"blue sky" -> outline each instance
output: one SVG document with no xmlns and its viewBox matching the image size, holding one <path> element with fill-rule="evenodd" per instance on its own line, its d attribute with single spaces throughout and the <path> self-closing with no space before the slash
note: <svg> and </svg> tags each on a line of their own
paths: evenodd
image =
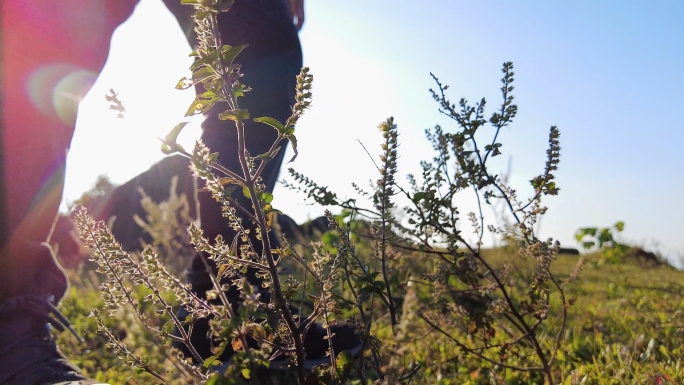
<svg viewBox="0 0 684 385">
<path fill-rule="evenodd" d="M 684 238 L 680 229 L 684 212 L 683 151 L 684 125 L 677 114 L 684 104 L 684 1 L 643 2 L 434 1 L 415 3 L 380 0 L 339 2 L 306 0 L 306 23 L 301 33 L 305 65 L 310 66 L 315 78 L 313 106 L 298 126 L 300 157 L 290 166 L 341 193 L 351 195 L 350 182 L 364 184 L 375 177 L 372 163 L 358 141 L 362 142 L 373 155 L 379 152 L 380 135 L 375 127 L 389 116 L 394 116 L 400 131 L 400 174 L 419 173 L 418 161 L 432 157 L 422 131 L 439 123 L 446 129 L 455 127 L 439 113 L 427 90 L 434 85 L 428 73 L 432 72 L 450 86 L 449 95 L 452 100 L 486 98 L 491 111 L 498 103 L 502 62 L 515 62 L 515 95 L 520 111 L 511 128 L 502 133 L 503 154 L 493 166 L 495 171 L 504 171 L 510 161 L 512 182 L 522 195 L 529 192 L 528 180 L 542 171 L 549 127 L 556 124 L 561 131 L 561 165 L 556 175 L 561 194 L 546 201 L 550 209 L 541 226 L 541 234 L 559 239 L 565 246 L 576 246 L 572 234 L 582 226 L 609 226 L 619 220 L 626 221 L 624 240 L 655 247 L 674 260 L 684 253 Z M 176 80 L 187 73 L 189 47 L 160 0 L 143 0 L 132 18 L 116 32 L 106 68 L 83 103 L 70 158 L 65 197 L 72 200 L 89 187 L 98 174 L 107 173 L 118 183 L 134 176 L 162 157 L 156 138 L 179 122 L 193 95 L 173 90 Z M 299 221 L 320 215 L 323 209 L 303 204 L 301 196 L 277 187 L 275 205 Z M 102 96 L 110 86 L 119 92 L 129 112 L 124 120 L 113 119 Z M 182 139 L 191 143 L 200 131 L 196 120 Z M 472 197 L 463 195 L 462 214 L 474 209 Z"/>
</svg>

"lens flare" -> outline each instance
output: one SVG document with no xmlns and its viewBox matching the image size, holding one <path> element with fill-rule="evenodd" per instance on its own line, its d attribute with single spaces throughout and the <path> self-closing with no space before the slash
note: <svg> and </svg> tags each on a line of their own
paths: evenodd
<svg viewBox="0 0 684 385">
<path fill-rule="evenodd" d="M 78 105 L 94 83 L 97 76 L 94 72 L 82 69 L 73 65 L 60 63 L 40 67 L 30 75 L 26 85 L 29 98 L 38 111 L 46 117 L 57 118 L 66 124 L 73 125 L 76 119 Z"/>
</svg>

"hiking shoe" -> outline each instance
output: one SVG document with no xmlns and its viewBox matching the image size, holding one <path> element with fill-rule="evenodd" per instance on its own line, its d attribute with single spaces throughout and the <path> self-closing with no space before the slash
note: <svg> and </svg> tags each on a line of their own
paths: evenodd
<svg viewBox="0 0 684 385">
<path fill-rule="evenodd" d="M 331 357 L 327 354 L 330 347 L 327 337 L 327 331 L 319 324 L 312 324 L 307 332 L 304 342 L 305 358 L 304 367 L 306 371 L 311 371 L 314 367 L 331 363 Z M 355 332 L 353 327 L 345 323 L 337 323 L 339 324 L 329 326 L 332 336 L 332 345 L 333 359 L 336 359 L 339 354 L 345 351 L 349 352 L 352 359 L 358 359 L 362 353 L 363 345 L 359 337 Z M 291 361 L 287 358 L 278 357 L 270 361 L 269 370 L 273 372 L 284 373 L 291 367 Z M 232 363 L 231 359 L 227 361 L 222 360 L 223 364 L 212 367 L 212 370 L 219 372 L 225 372 Z"/>
<path fill-rule="evenodd" d="M 310 325 L 303 342 L 305 351 L 305 365 L 307 368 L 330 362 L 330 358 L 328 352 L 331 347 L 327 338 L 328 334 L 326 330 L 318 323 Z M 328 326 L 332 336 L 332 352 L 335 357 L 343 351 L 348 351 L 355 360 L 362 351 L 362 342 L 353 327 L 343 322 L 338 322 L 337 324 Z M 316 364 L 317 361 L 321 361 L 320 363 Z"/>
<path fill-rule="evenodd" d="M 315 366 L 331 362 L 328 353 L 330 346 L 327 336 L 327 331 L 319 324 L 311 324 L 308 328 L 303 342 L 305 353 L 305 367 L 309 370 Z M 207 269 L 207 264 L 216 275 L 216 268 L 214 262 L 210 260 L 202 261 L 203 256 L 197 255 L 185 273 L 186 280 L 190 285 L 194 294 L 201 298 L 206 298 L 206 292 L 214 287 Z M 362 351 L 363 344 L 352 326 L 341 322 L 330 326 L 330 331 L 333 336 L 332 341 L 332 351 L 335 356 L 343 351 L 349 351 L 354 359 L 358 358 Z M 209 318 L 195 320 L 190 338 L 192 344 L 198 354 L 204 359 L 213 356 L 212 348 L 220 343 L 211 337 Z M 241 302 L 239 289 L 231 284 L 231 278 L 224 278 L 220 284 L 229 284 L 229 290 L 225 292 L 228 300 L 233 306 L 233 311 L 237 312 L 237 308 Z M 270 303 L 270 293 L 268 289 L 261 287 L 260 281 L 248 272 L 247 276 L 252 278 L 255 291 L 260 294 L 260 300 L 265 303 Z M 218 359 L 225 363 L 215 369 L 221 370 L 227 368 L 234 353 L 232 346 L 228 345 Z M 183 343 L 174 340 L 171 345 L 183 352 L 185 356 L 194 359 L 189 350 Z M 282 368 L 286 360 L 277 357 L 271 363 L 271 368 Z M 176 315 L 178 319 L 184 320 L 189 314 L 185 308 L 181 306 Z M 251 348 L 258 348 L 256 342 L 249 337 L 248 341 Z M 172 334 L 180 337 L 180 331 L 175 327 Z M 292 314 L 297 314 L 299 310 L 291 307 Z M 189 333 L 189 326 L 184 326 L 185 331 Z"/>
<path fill-rule="evenodd" d="M 305 360 L 305 369 L 310 370 L 316 366 L 330 363 L 331 359 L 328 353 L 330 346 L 327 332 L 320 324 L 314 323 L 308 329 L 304 340 Z M 363 344 L 353 327 L 343 322 L 329 326 L 332 337 L 332 351 L 335 358 L 343 351 L 348 351 L 353 359 L 357 359 L 362 352 Z M 193 346 L 198 354 L 204 359 L 213 356 L 212 348 L 220 343 L 210 336 L 209 318 L 203 318 L 195 321 L 190 339 Z M 225 364 L 213 367 L 213 369 L 220 372 L 226 370 L 231 363 L 231 358 L 235 352 L 229 344 L 217 359 Z M 271 369 L 285 369 L 287 365 L 287 360 L 280 358 L 276 358 L 271 361 Z M 171 345 L 183 352 L 186 357 L 194 358 L 187 347 L 181 342 L 173 341 Z M 183 306 L 176 314 L 179 319 L 185 319 L 189 313 Z M 248 337 L 248 342 L 251 348 L 259 349 L 256 342 Z M 180 336 L 180 332 L 174 327 L 173 335 Z M 189 331 L 186 325 L 185 332 Z"/>
<path fill-rule="evenodd" d="M 0 304 L 0 385 L 42 385 L 46 384 L 59 385 L 106 385 L 86 378 L 77 367 L 70 363 L 62 354 L 57 347 L 51 328 L 53 327 L 61 331 L 68 329 L 76 334 L 66 318 L 62 315 L 48 299 L 34 295 L 27 295 L 10 298 Z"/>
</svg>

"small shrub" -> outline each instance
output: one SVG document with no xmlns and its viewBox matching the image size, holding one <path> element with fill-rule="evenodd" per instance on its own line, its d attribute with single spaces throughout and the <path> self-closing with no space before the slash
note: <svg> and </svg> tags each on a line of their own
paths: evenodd
<svg viewBox="0 0 684 385">
<path fill-rule="evenodd" d="M 641 264 L 650 265 L 670 265 L 663 257 L 652 252 L 647 251 L 640 247 L 619 240 L 618 234 L 624 230 L 624 222 L 620 221 L 609 228 L 586 227 L 578 229 L 575 235 L 576 240 L 587 251 L 597 251 L 601 252 L 602 262 L 615 264 L 616 263 L 624 263 L 627 259 L 635 261 Z"/>
<path fill-rule="evenodd" d="M 630 246 L 617 240 L 616 238 L 618 233 L 624 231 L 624 222 L 620 221 L 608 228 L 603 228 L 591 227 L 581 228 L 576 232 L 575 237 L 578 243 L 587 251 L 600 250 L 604 261 L 611 263 L 620 263 L 630 248 Z"/>
</svg>

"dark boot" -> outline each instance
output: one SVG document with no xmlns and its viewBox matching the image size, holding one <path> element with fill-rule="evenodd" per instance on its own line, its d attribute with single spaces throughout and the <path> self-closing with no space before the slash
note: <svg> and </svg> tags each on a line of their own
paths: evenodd
<svg viewBox="0 0 684 385">
<path fill-rule="evenodd" d="M 327 353 L 330 347 L 327 337 L 327 331 L 319 324 L 312 324 L 308 329 L 304 340 L 305 358 L 305 366 L 309 370 L 315 366 L 331 362 Z M 362 344 L 359 337 L 351 326 L 345 323 L 339 323 L 329 327 L 333 335 L 332 342 L 332 348 L 334 356 L 345 350 L 350 352 L 355 359 L 361 354 Z M 186 272 L 187 282 L 191 285 L 193 292 L 202 298 L 206 298 L 206 291 L 212 289 L 211 280 L 201 259 L 198 255 Z M 213 341 L 208 335 L 210 328 L 208 319 L 200 319 L 195 322 L 190 340 L 200 356 L 205 359 L 212 356 L 211 348 L 217 345 L 219 341 Z M 226 294 L 229 301 L 234 304 L 233 308 L 235 312 L 238 308 L 240 291 L 231 285 L 231 289 Z M 226 366 L 234 352 L 229 345 L 218 359 L 225 364 L 216 369 L 225 370 Z M 185 353 L 186 357 L 193 357 L 185 345 L 174 341 L 172 345 Z M 264 303 L 270 302 L 270 294 L 267 289 L 256 290 L 261 293 L 261 298 Z M 183 307 L 177 313 L 178 318 L 182 320 L 189 314 Z M 271 363 L 273 368 L 280 368 L 284 362 L 281 358 Z M 292 314 L 297 314 L 298 310 L 291 307 Z M 179 330 L 174 330 L 173 334 L 179 336 Z M 257 343 L 250 339 L 255 344 L 251 348 L 257 348 Z M 214 272 L 216 270 L 213 264 L 209 261 Z M 258 281 L 253 276 L 251 281 Z M 230 282 L 220 282 L 225 285 Z"/>
<path fill-rule="evenodd" d="M 307 367 L 312 367 L 321 364 L 331 362 L 327 354 L 330 347 L 327 337 L 327 331 L 319 324 L 313 324 L 307 332 L 304 340 L 305 356 Z M 357 358 L 361 352 L 362 344 L 353 327 L 343 322 L 338 323 L 329 327 L 332 337 L 332 346 L 333 354 L 336 355 L 343 351 L 349 351 L 354 358 Z M 315 365 L 315 361 L 322 361 Z"/>
<path fill-rule="evenodd" d="M 202 299 L 206 299 L 206 292 L 213 289 L 212 281 L 206 269 L 208 264 L 215 276 L 217 272 L 215 263 L 210 260 L 205 260 L 207 265 L 202 260 L 203 257 L 198 255 L 192 261 L 191 265 L 185 272 L 186 282 L 190 284 L 192 292 Z M 190 339 L 193 346 L 199 355 L 204 359 L 213 356 L 212 348 L 218 346 L 219 342 L 208 336 L 210 332 L 209 318 L 202 318 L 194 321 L 192 332 Z M 230 279 L 225 279 L 220 283 L 223 285 L 230 285 L 230 289 L 225 292 L 226 297 L 231 304 L 234 312 L 237 312 L 241 300 L 238 288 L 232 285 Z M 218 359 L 223 362 L 228 362 L 234 353 L 231 345 L 228 345 Z M 185 356 L 194 358 L 187 347 L 182 343 L 174 340 L 171 345 L 183 352 Z M 189 314 L 186 309 L 183 307 L 176 312 L 177 319 L 184 321 Z M 262 289 L 262 297 L 269 298 L 268 290 Z M 209 302 L 215 304 L 222 304 L 218 298 Z M 174 328 L 173 335 L 180 336 L 179 330 Z M 257 344 L 253 341 L 249 341 L 255 343 L 250 347 L 257 348 Z M 189 327 L 185 326 L 185 331 L 189 332 Z"/>
<path fill-rule="evenodd" d="M 96 381 L 87 379 L 80 371 L 64 357 L 57 347 L 51 328 L 53 327 L 60 331 L 68 329 L 75 333 L 68 321 L 54 306 L 48 299 L 33 295 L 28 295 L 11 298 L 0 304 L 0 385 L 41 385 L 45 384 L 66 385 L 102 384 Z"/>
</svg>

